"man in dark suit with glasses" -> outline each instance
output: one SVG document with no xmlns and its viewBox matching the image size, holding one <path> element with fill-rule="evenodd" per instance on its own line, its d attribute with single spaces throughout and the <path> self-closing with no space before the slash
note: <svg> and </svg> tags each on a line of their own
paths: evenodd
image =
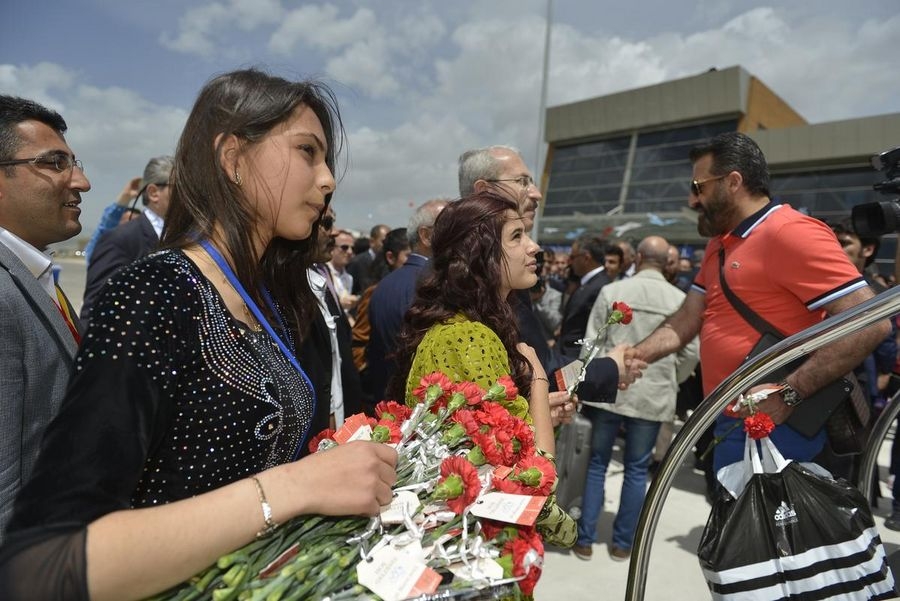
<svg viewBox="0 0 900 601">
<path fill-rule="evenodd" d="M 86 287 L 81 313 L 82 318 L 86 323 L 90 318 L 90 312 L 106 282 L 119 270 L 156 249 L 159 243 L 169 205 L 170 193 L 170 177 L 175 158 L 168 156 L 159 156 L 151 159 L 145 167 L 142 180 L 142 185 L 137 195 L 142 201 L 144 209 L 140 217 L 113 229 L 102 236 L 97 243 L 88 266 Z"/>
</svg>

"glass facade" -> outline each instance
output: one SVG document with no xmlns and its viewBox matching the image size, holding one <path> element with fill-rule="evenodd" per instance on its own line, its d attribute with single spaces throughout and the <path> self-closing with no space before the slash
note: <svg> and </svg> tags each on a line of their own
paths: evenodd
<svg viewBox="0 0 900 601">
<path fill-rule="evenodd" d="M 604 140 L 579 143 L 554 148 L 543 216 L 600 215 L 617 208 L 624 195 L 626 213 L 678 211 L 686 204 L 691 171 L 688 155 L 691 148 L 719 133 L 736 130 L 737 120 L 719 122 L 662 130 L 632 133 Z"/>
<path fill-rule="evenodd" d="M 859 204 L 884 200 L 886 197 L 873 190 L 872 185 L 882 179 L 882 174 L 867 167 L 859 168 L 840 168 L 832 170 L 817 169 L 813 171 L 773 172 L 771 176 L 771 190 L 773 197 L 813 216 L 831 221 L 842 219 L 849 216 L 852 208 Z"/>
</svg>

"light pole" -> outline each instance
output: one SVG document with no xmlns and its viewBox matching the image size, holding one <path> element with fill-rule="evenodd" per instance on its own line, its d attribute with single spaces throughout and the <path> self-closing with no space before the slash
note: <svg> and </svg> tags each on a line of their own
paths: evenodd
<svg viewBox="0 0 900 601">
<path fill-rule="evenodd" d="M 548 81 L 552 23 L 552 14 L 553 0 L 547 0 L 547 5 L 542 74 L 537 136 L 534 167 L 539 174 L 538 185 L 542 184 L 543 165 L 541 160 L 544 153 L 544 141 L 545 117 L 547 98 Z M 539 222 L 542 209 L 538 206 L 535 216 L 532 232 L 533 237 L 536 243 L 539 237 Z"/>
</svg>

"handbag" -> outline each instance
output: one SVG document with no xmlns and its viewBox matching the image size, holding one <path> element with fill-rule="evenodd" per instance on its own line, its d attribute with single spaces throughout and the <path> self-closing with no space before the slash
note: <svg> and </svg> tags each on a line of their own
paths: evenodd
<svg viewBox="0 0 900 601">
<path fill-rule="evenodd" d="M 714 600 L 824 599 L 837 597 L 851 601 L 895 598 L 894 579 L 867 500 L 858 489 L 843 480 L 835 480 L 820 466 L 785 460 L 768 436 L 759 441 L 746 437 L 744 461 L 721 468 L 718 475 L 725 488 L 715 501 L 698 548 L 698 559 Z"/>
<path fill-rule="evenodd" d="M 795 430 L 808 438 L 813 438 L 824 426 L 831 449 L 836 455 L 860 454 L 865 448 L 868 440 L 871 412 L 861 388 L 852 372 L 827 384 L 794 408 L 786 423 Z M 724 264 L 725 257 L 724 247 L 720 247 L 719 252 L 720 284 L 726 298 L 740 315 L 762 336 L 748 354 L 745 360 L 753 357 L 784 339 L 783 335 L 771 324 L 755 312 L 738 297 L 729 286 L 725 277 Z M 803 363 L 806 358 L 800 358 L 768 375 L 767 379 L 781 380 Z"/>
</svg>

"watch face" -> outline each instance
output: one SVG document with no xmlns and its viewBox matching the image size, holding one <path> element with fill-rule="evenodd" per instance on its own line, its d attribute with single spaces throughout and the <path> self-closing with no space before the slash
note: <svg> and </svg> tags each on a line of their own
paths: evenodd
<svg viewBox="0 0 900 601">
<path fill-rule="evenodd" d="M 782 397 L 785 404 L 792 407 L 798 404 L 801 400 L 797 392 L 793 389 L 789 387 L 785 387 L 782 392 Z"/>
</svg>

